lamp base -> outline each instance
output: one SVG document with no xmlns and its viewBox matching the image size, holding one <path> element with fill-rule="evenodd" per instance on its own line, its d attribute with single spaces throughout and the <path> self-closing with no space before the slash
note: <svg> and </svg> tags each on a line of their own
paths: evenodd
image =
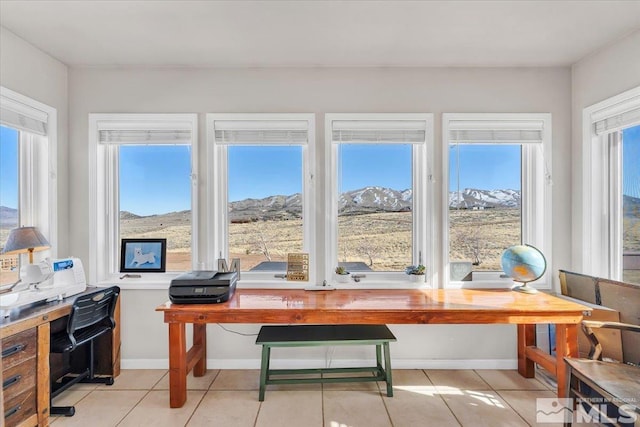
<svg viewBox="0 0 640 427">
<path fill-rule="evenodd" d="M 538 293 L 538 290 L 532 287 L 531 287 L 527 285 L 529 284 L 525 283 L 523 285 L 513 286 L 511 289 L 518 292 L 529 294 L 534 294 Z"/>
</svg>

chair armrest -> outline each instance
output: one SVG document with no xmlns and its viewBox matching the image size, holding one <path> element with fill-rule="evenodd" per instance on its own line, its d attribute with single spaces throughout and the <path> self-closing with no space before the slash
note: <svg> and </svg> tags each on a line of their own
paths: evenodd
<svg viewBox="0 0 640 427">
<path fill-rule="evenodd" d="M 618 322 L 603 321 L 583 320 L 582 323 L 585 327 L 598 329 L 599 328 L 606 328 L 615 329 L 634 332 L 640 332 L 640 325 L 636 325 Z"/>
<path fill-rule="evenodd" d="M 581 323 L 581 328 L 589 340 L 591 347 L 588 357 L 593 360 L 602 360 L 602 346 L 593 331 L 593 329 L 605 329 L 603 328 L 614 329 L 625 331 L 640 332 L 640 326 L 618 322 L 583 320 Z"/>
</svg>

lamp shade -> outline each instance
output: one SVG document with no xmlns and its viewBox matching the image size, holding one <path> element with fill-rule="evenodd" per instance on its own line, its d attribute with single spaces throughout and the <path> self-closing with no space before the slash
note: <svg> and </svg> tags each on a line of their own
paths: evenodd
<svg viewBox="0 0 640 427">
<path fill-rule="evenodd" d="M 50 246 L 48 241 L 36 227 L 31 226 L 27 227 L 21 227 L 11 230 L 7 240 L 2 251 L 3 254 L 10 254 L 29 253 L 30 257 L 30 263 L 32 263 L 32 253 L 35 251 L 40 251 L 48 249 Z"/>
</svg>

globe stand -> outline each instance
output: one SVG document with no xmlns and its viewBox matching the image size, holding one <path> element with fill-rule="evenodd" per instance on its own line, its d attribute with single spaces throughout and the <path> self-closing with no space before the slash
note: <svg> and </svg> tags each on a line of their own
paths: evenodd
<svg viewBox="0 0 640 427">
<path fill-rule="evenodd" d="M 538 293 L 538 290 L 528 285 L 529 282 L 523 282 L 523 284 L 514 286 L 511 289 L 514 291 L 520 292 L 528 294 L 534 294 Z"/>
</svg>

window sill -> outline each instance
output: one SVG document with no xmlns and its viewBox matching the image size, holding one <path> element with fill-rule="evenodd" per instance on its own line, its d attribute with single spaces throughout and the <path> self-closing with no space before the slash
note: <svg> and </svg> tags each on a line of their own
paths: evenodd
<svg viewBox="0 0 640 427">
<path fill-rule="evenodd" d="M 101 281 L 97 283 L 97 286 L 117 286 L 124 290 L 168 290 L 170 285 L 171 279 L 159 279 L 151 280 L 143 278 L 138 279 L 117 279 L 109 281 Z"/>
<path fill-rule="evenodd" d="M 446 289 L 511 289 L 516 283 L 511 280 L 475 280 L 473 281 L 452 281 L 447 284 Z M 540 290 L 548 290 L 552 288 L 546 282 L 539 282 L 541 283 L 530 284 L 531 287 Z"/>
<path fill-rule="evenodd" d="M 349 283 L 327 283 L 337 289 L 432 289 L 431 283 L 418 283 L 407 281 L 393 280 L 363 281 L 357 283 L 353 281 Z M 156 278 L 148 278 L 142 277 L 134 279 L 129 278 L 100 281 L 96 286 L 111 286 L 115 285 L 124 290 L 168 290 L 172 277 Z M 247 289 L 302 289 L 309 286 L 313 286 L 313 284 L 308 282 L 296 282 L 281 280 L 260 281 L 252 280 L 239 280 L 237 286 L 238 288 Z"/>
</svg>

